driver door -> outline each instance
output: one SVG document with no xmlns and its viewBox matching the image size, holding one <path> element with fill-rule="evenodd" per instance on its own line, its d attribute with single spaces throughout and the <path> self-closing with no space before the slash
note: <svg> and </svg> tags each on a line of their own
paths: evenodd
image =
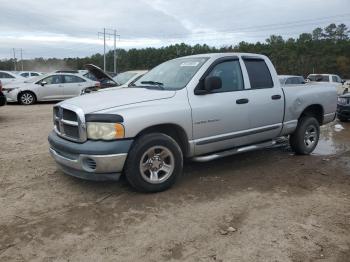
<svg viewBox="0 0 350 262">
<path fill-rule="evenodd" d="M 39 82 L 37 83 L 40 85 L 39 92 L 40 96 L 40 100 L 59 100 L 63 99 L 63 84 L 64 80 L 62 75 L 53 75 L 43 79 Z"/>
<path fill-rule="evenodd" d="M 231 148 L 247 144 L 245 131 L 249 129 L 250 125 L 250 120 L 249 116 L 250 110 L 250 105 L 246 103 L 246 91 L 244 88 L 244 83 L 239 59 L 235 57 L 214 62 L 210 71 L 206 76 L 215 76 L 221 78 L 222 84 L 220 89 L 214 90 L 209 93 L 202 95 L 190 94 L 190 103 L 192 108 L 193 130 L 193 135 L 195 146 L 195 154 L 200 155 L 208 153 Z"/>
</svg>

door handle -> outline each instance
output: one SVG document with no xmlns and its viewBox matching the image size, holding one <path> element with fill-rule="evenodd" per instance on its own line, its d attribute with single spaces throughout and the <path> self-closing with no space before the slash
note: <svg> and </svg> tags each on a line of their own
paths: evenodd
<svg viewBox="0 0 350 262">
<path fill-rule="evenodd" d="M 281 99 L 281 95 L 274 95 L 270 98 L 273 100 L 277 100 Z"/>
<path fill-rule="evenodd" d="M 244 98 L 245 99 L 240 99 L 236 100 L 236 104 L 246 104 L 250 101 L 248 99 Z"/>
</svg>

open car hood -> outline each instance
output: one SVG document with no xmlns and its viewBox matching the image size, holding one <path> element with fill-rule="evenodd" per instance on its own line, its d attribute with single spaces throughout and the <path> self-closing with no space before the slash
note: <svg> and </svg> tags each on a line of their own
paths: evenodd
<svg viewBox="0 0 350 262">
<path fill-rule="evenodd" d="M 97 80 L 98 81 L 102 83 L 108 82 L 108 87 L 110 87 L 119 86 L 119 85 L 109 74 L 105 72 L 100 68 L 99 67 L 92 64 L 88 64 L 84 66 L 89 72 L 89 73 L 93 75 Z"/>
</svg>

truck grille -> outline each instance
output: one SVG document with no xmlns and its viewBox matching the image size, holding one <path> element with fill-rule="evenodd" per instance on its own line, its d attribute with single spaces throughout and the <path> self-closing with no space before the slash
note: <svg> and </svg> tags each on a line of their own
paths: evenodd
<svg viewBox="0 0 350 262">
<path fill-rule="evenodd" d="M 70 140 L 76 142 L 82 142 L 86 141 L 86 132 L 85 117 L 83 111 L 79 108 L 69 105 L 62 105 L 53 107 L 53 113 L 54 129 L 57 134 L 65 139 Z"/>
</svg>

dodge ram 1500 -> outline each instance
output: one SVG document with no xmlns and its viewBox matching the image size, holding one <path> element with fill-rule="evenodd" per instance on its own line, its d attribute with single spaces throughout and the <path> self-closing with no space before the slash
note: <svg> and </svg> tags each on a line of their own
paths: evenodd
<svg viewBox="0 0 350 262">
<path fill-rule="evenodd" d="M 117 180 L 123 172 L 128 182 L 138 190 L 146 192 L 156 192 L 170 188 L 182 173 L 184 157 L 196 161 L 207 161 L 230 155 L 266 147 L 273 145 L 278 137 L 289 135 L 290 145 L 296 154 L 310 154 L 317 145 L 320 133 L 320 126 L 332 121 L 336 118 L 337 95 L 335 86 L 316 85 L 305 85 L 281 86 L 274 67 L 269 59 L 263 55 L 242 53 L 224 53 L 222 54 L 206 54 L 183 57 L 168 61 L 156 67 L 128 88 L 94 93 L 64 101 L 55 106 L 53 112 L 54 131 L 49 134 L 50 151 L 60 168 L 67 174 L 87 179 L 104 180 L 108 179 Z"/>
</svg>

